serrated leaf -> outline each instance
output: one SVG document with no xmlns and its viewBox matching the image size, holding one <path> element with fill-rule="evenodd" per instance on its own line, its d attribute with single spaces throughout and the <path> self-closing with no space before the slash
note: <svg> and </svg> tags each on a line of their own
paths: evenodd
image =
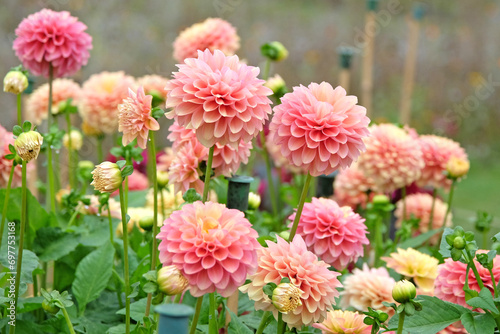
<svg viewBox="0 0 500 334">
<path fill-rule="evenodd" d="M 494 303 L 493 297 L 489 289 L 485 287 L 478 293 L 478 296 L 470 299 L 466 302 L 468 305 L 474 308 L 480 308 L 484 310 L 488 310 L 496 314 L 499 314 L 498 310 Z"/>
<path fill-rule="evenodd" d="M 68 233 L 64 232 L 58 227 L 43 227 L 36 231 L 36 237 L 33 246 L 41 261 L 54 261 L 59 259 L 73 251 L 78 245 L 78 236 L 73 233 Z"/>
<path fill-rule="evenodd" d="M 232 311 L 228 309 L 229 315 L 230 313 L 231 320 L 228 327 L 228 334 L 253 334 L 254 332 L 249 328 L 239 319 L 237 315 L 235 315 Z"/>
<path fill-rule="evenodd" d="M 73 294 L 78 302 L 80 313 L 82 315 L 87 304 L 92 301 L 98 298 L 101 292 L 105 289 L 112 274 L 114 254 L 115 250 L 111 243 L 106 243 L 106 244 L 87 255 L 78 265 L 76 269 L 75 278 L 72 287 Z"/>
<path fill-rule="evenodd" d="M 491 314 L 480 314 L 474 315 L 471 313 L 463 313 L 460 319 L 463 325 L 469 334 L 479 334 L 494 333 L 496 326 L 495 321 Z"/>
</svg>

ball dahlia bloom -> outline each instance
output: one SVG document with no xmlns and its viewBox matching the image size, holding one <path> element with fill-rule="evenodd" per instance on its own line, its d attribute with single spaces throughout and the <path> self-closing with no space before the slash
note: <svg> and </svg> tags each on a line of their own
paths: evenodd
<svg viewBox="0 0 500 334">
<path fill-rule="evenodd" d="M 357 163 L 353 163 L 349 168 L 340 171 L 335 178 L 334 187 L 334 198 L 339 204 L 344 206 L 346 205 L 356 209 L 358 205 L 365 208 L 372 196 L 368 196 L 368 191 L 375 187 L 372 180 L 364 175 L 362 171 L 357 167 Z"/>
<path fill-rule="evenodd" d="M 312 202 L 304 204 L 302 214 L 297 229 L 297 234 L 302 236 L 309 250 L 315 254 L 324 261 L 339 271 L 345 269 L 349 263 L 354 262 L 361 256 L 363 256 L 363 245 L 369 244 L 369 240 L 366 236 L 367 232 L 367 228 L 362 217 L 358 214 L 353 212 L 352 208 L 346 206 L 340 207 L 334 200 L 323 198 L 312 198 Z M 288 218 L 291 222 L 289 227 L 292 226 L 296 213 L 294 213 Z"/>
<path fill-rule="evenodd" d="M 422 169 L 424 166 L 421 149 L 418 140 L 412 137 L 407 131 L 391 124 L 370 125 L 370 134 L 372 135 L 365 140 L 366 146 L 366 152 L 361 155 L 357 165 L 361 171 L 375 183 L 375 190 L 384 193 L 389 193 L 395 190 L 409 185 L 420 178 Z"/>
<path fill-rule="evenodd" d="M 121 72 L 102 72 L 91 76 L 88 80 L 83 83 L 82 90 L 82 100 L 79 108 L 79 112 L 83 120 L 87 125 L 101 133 L 112 134 L 118 129 L 118 105 L 122 103 L 124 99 L 128 99 L 128 88 L 136 89 L 136 84 L 134 78 L 125 74 Z"/>
<path fill-rule="evenodd" d="M 368 311 L 368 307 L 388 313 L 390 316 L 394 314 L 394 309 L 384 306 L 381 302 L 393 303 L 392 291 L 395 281 L 389 274 L 386 268 L 369 268 L 367 264 L 363 264 L 363 269 L 354 269 L 352 275 L 347 276 L 343 282 L 345 288 L 341 293 L 341 300 L 340 304 L 343 308 L 352 307 L 359 311 Z"/>
<path fill-rule="evenodd" d="M 199 194 L 203 193 L 204 182 L 200 179 L 204 172 L 200 170 L 199 166 L 201 162 L 205 160 L 208 155 L 208 149 L 204 146 L 198 143 L 194 143 L 190 141 L 183 145 L 176 154 L 168 169 L 169 179 L 169 183 L 173 184 L 175 192 L 184 192 L 193 187 Z"/>
<path fill-rule="evenodd" d="M 300 328 L 304 325 L 309 325 L 315 322 L 322 322 L 326 317 L 328 312 L 335 303 L 335 299 L 339 294 L 337 289 L 342 286 L 337 277 L 339 273 L 328 270 L 329 264 L 319 260 L 315 254 L 307 250 L 306 244 L 300 235 L 297 235 L 290 244 L 278 236 L 277 243 L 266 241 L 268 247 L 258 249 L 258 268 L 256 273 L 247 277 L 252 281 L 240 288 L 243 293 L 247 293 L 250 299 L 255 301 L 256 310 L 272 311 L 276 319 L 279 313 L 267 295 L 263 291 L 263 287 L 268 283 L 280 284 L 282 278 L 286 277 L 303 292 L 301 299 L 302 305 L 283 315 L 283 320 L 291 327 Z"/>
<path fill-rule="evenodd" d="M 348 311 L 336 310 L 328 311 L 327 318 L 321 323 L 312 324 L 314 325 L 312 326 L 321 330 L 323 334 L 370 334 L 372 326 L 364 324 L 363 319 L 364 321 L 365 316 L 356 312 Z"/>
<path fill-rule="evenodd" d="M 49 106 L 48 105 L 49 85 L 47 83 L 40 86 L 29 95 L 26 102 L 26 118 L 38 125 L 44 120 L 47 119 Z M 55 79 L 52 84 L 52 105 L 50 109 L 53 115 L 59 112 L 58 108 L 60 103 L 63 103 L 70 99 L 72 100 L 72 104 L 76 106 L 79 103 L 81 95 L 81 88 L 77 83 L 69 79 Z"/>
<path fill-rule="evenodd" d="M 451 258 L 447 258 L 443 264 L 438 265 L 437 277 L 434 283 L 434 290 L 435 296 L 443 300 L 461 305 L 470 308 L 472 308 L 466 304 L 465 297 L 465 293 L 463 290 L 466 274 L 467 265 L 459 261 L 455 262 Z M 474 258 L 474 262 L 484 286 L 490 290 L 493 296 L 494 291 L 493 284 L 489 270 L 480 265 Z M 497 283 L 500 279 L 500 257 L 498 254 L 493 261 L 493 275 Z M 469 288 L 479 292 L 480 289 L 475 276 L 471 269 L 469 271 L 468 277 L 469 281 Z"/>
<path fill-rule="evenodd" d="M 151 114 L 152 108 L 152 101 L 153 97 L 150 95 L 146 95 L 142 86 L 138 88 L 137 93 L 136 93 L 129 88 L 128 93 L 128 97 L 124 99 L 122 104 L 118 105 L 118 116 L 119 124 L 118 131 L 123 132 L 122 143 L 125 147 L 127 145 L 137 138 L 137 143 L 140 148 L 145 149 L 148 141 L 149 131 L 155 131 L 159 130 L 159 125 L 157 121 Z"/>
<path fill-rule="evenodd" d="M 270 125 L 270 133 L 275 144 L 281 146 L 281 152 L 291 163 L 314 176 L 332 173 L 340 167 L 345 168 L 351 165 L 365 148 L 363 140 L 368 134 L 367 127 L 370 121 L 364 107 L 357 105 L 357 98 L 353 96 L 347 96 L 345 89 L 339 86 L 334 89 L 329 83 L 324 82 L 320 84 L 312 83 L 307 87 L 302 86 L 293 88 L 293 92 L 285 94 L 281 99 L 282 103 L 274 108 L 275 113 Z"/>
<path fill-rule="evenodd" d="M 417 181 L 418 186 L 431 186 L 437 188 L 443 188 L 447 190 L 450 188 L 452 181 L 446 177 L 444 173 L 447 169 L 447 164 L 451 157 L 455 157 L 468 161 L 466 152 L 460 145 L 460 144 L 448 138 L 432 135 L 422 135 L 419 139 L 423 154 L 424 165 L 421 176 Z"/>
<path fill-rule="evenodd" d="M 229 56 L 234 54 L 240 47 L 239 41 L 240 39 L 236 32 L 236 29 L 228 22 L 219 18 L 209 18 L 200 23 L 197 23 L 182 31 L 173 44 L 174 51 L 173 56 L 176 61 L 182 62 L 187 58 L 196 58 L 198 50 L 210 49 L 210 51 L 221 50 L 224 54 Z"/>
<path fill-rule="evenodd" d="M 266 147 L 269 154 L 273 162 L 275 167 L 280 168 L 284 168 L 291 173 L 295 174 L 299 174 L 303 171 L 299 168 L 289 163 L 289 159 L 281 154 L 281 145 L 275 144 L 269 133 L 266 137 Z"/>
<path fill-rule="evenodd" d="M 167 118 L 175 118 L 179 125 L 188 129 L 194 129 L 198 139 L 205 147 L 211 147 L 216 143 L 223 145 L 230 145 L 237 149 L 240 141 L 250 142 L 261 130 L 271 111 L 270 100 L 267 96 L 272 94 L 271 90 L 263 85 L 266 81 L 258 79 L 259 69 L 240 62 L 237 56 L 226 57 L 219 49 L 213 53 L 207 49 L 203 52 L 198 50 L 198 58 L 186 58 L 184 64 L 177 65 L 179 71 L 174 73 L 174 79 L 169 81 L 166 86 L 167 94 L 166 108 L 173 108 L 171 112 L 166 114 Z"/>
<path fill-rule="evenodd" d="M 84 65 L 86 65 L 89 57 L 89 50 L 92 49 L 92 37 L 85 32 L 87 26 L 71 15 L 68 11 L 56 12 L 46 8 L 40 11 L 30 15 L 20 23 L 15 32 L 17 36 L 13 44 L 13 48 L 17 56 L 25 67 L 30 70 L 33 74 L 49 77 L 50 67 L 53 66 L 53 77 L 58 77 L 69 76 L 75 73 Z"/>
<path fill-rule="evenodd" d="M 401 275 L 405 276 L 407 278 L 413 278 L 419 289 L 426 291 L 433 291 L 434 281 L 437 276 L 437 270 L 439 262 L 436 258 L 420 252 L 412 248 L 404 249 L 398 248 L 396 253 L 391 253 L 389 257 L 381 257 L 387 263 L 387 267 L 391 268 Z"/>
<path fill-rule="evenodd" d="M 203 203 L 199 201 L 184 205 L 180 210 L 173 212 L 165 222 L 157 238 L 161 240 L 159 246 L 160 260 L 163 265 L 175 265 L 189 282 L 190 293 L 195 297 L 199 297 L 206 293 L 217 292 L 226 298 L 236 291 L 245 281 L 248 275 L 254 273 L 257 267 L 257 250 L 260 246 L 256 239 L 258 235 L 242 212 L 234 209 L 229 209 L 224 205 L 211 202 Z"/>
<path fill-rule="evenodd" d="M 432 195 L 425 193 L 417 193 L 406 196 L 406 218 L 408 219 L 413 216 L 418 219 L 420 219 L 418 230 L 416 234 L 424 233 L 429 231 L 429 223 L 433 200 Z M 431 227 L 431 229 L 436 229 L 442 227 L 448 206 L 448 205 L 438 198 L 435 199 L 433 217 Z M 396 203 L 395 217 L 397 218 L 396 224 L 397 228 L 401 226 L 403 219 L 403 210 L 404 204 L 402 199 Z M 444 225 L 448 227 L 452 225 L 452 214 L 450 213 Z M 435 243 L 439 241 L 439 235 L 431 237 L 431 242 Z"/>
</svg>

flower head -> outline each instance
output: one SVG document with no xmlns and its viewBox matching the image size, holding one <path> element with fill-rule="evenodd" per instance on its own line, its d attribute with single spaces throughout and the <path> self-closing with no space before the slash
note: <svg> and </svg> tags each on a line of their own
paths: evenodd
<svg viewBox="0 0 500 334">
<path fill-rule="evenodd" d="M 271 299 L 273 304 L 279 312 L 285 314 L 296 309 L 298 307 L 302 305 L 301 299 L 303 294 L 303 291 L 293 284 L 289 283 L 280 283 L 273 291 L 272 297 Z"/>
<path fill-rule="evenodd" d="M 465 159 L 459 158 L 455 156 L 452 156 L 449 160 L 446 166 L 446 169 L 448 173 L 448 176 L 452 178 L 452 179 L 456 179 L 460 178 L 464 176 L 468 173 L 470 166 L 469 160 Z"/>
<path fill-rule="evenodd" d="M 199 165 L 208 155 L 208 149 L 199 143 L 196 143 L 189 141 L 179 149 L 169 167 L 168 174 L 169 172 L 169 182 L 174 185 L 174 190 L 176 193 L 180 191 L 184 192 L 193 187 L 199 194 L 203 193 L 203 186 L 204 184 L 201 178 L 203 171 L 200 170 Z"/>
<path fill-rule="evenodd" d="M 435 258 L 411 248 L 403 249 L 398 248 L 396 253 L 391 253 L 389 257 L 381 257 L 387 263 L 387 267 L 393 269 L 399 274 L 408 278 L 413 278 L 419 289 L 426 291 L 432 291 L 433 289 L 434 281 L 437 275 L 437 270 L 439 261 Z"/>
<path fill-rule="evenodd" d="M 24 132 L 20 134 L 14 142 L 14 146 L 17 153 L 21 159 L 27 162 L 37 158 L 40 151 L 41 146 L 43 143 L 43 137 L 38 132 L 34 131 L 30 131 L 28 132 Z"/>
<path fill-rule="evenodd" d="M 315 254 L 324 261 L 338 270 L 342 270 L 346 268 L 348 264 L 357 260 L 359 256 L 363 256 L 363 245 L 369 244 L 368 238 L 366 237 L 367 229 L 363 218 L 349 207 L 340 207 L 335 201 L 324 198 L 313 198 L 311 203 L 305 203 L 296 233 L 302 236 L 309 250 Z M 293 223 L 296 212 L 289 217 L 290 222 L 289 228 Z"/>
<path fill-rule="evenodd" d="M 253 192 L 249 192 L 248 205 L 249 209 L 257 210 L 259 207 L 261 203 L 261 196 Z"/>
<path fill-rule="evenodd" d="M 58 114 L 59 105 L 70 99 L 72 100 L 72 104 L 76 106 L 80 100 L 81 94 L 81 88 L 76 82 L 70 79 L 55 79 L 52 84 L 52 104 L 50 108 L 52 114 Z M 48 116 L 49 102 L 49 85 L 47 83 L 40 86 L 29 95 L 26 104 L 27 118 L 31 120 L 38 125 Z"/>
<path fill-rule="evenodd" d="M 136 89 L 136 84 L 134 78 L 126 75 L 122 72 L 100 72 L 102 73 L 92 75 L 88 80 L 83 83 L 82 90 L 82 98 L 79 112 L 84 122 L 89 126 L 95 129 L 99 132 L 107 134 L 113 134 L 118 128 L 118 107 L 124 100 L 128 98 L 128 88 Z"/>
<path fill-rule="evenodd" d="M 10 70 L 4 78 L 3 82 L 4 88 L 4 92 L 16 94 L 20 94 L 27 88 L 29 84 L 27 76 L 21 71 L 17 70 Z"/>
<path fill-rule="evenodd" d="M 364 321 L 365 316 L 361 314 L 351 311 L 333 310 L 328 312 L 327 317 L 322 323 L 318 324 L 313 324 L 313 327 L 321 329 L 323 334 L 370 334 L 372 326 L 364 324 L 363 319 Z"/>
<path fill-rule="evenodd" d="M 390 315 L 395 314 L 393 309 L 382 304 L 384 302 L 394 302 L 392 295 L 392 289 L 395 283 L 394 279 L 390 277 L 388 271 L 384 268 L 370 268 L 364 263 L 362 269 L 354 269 L 353 274 L 346 277 L 343 283 L 345 288 L 341 293 L 341 305 L 343 308 L 352 307 L 359 311 L 368 311 L 368 307 L 386 312 Z"/>
<path fill-rule="evenodd" d="M 68 11 L 57 12 L 47 9 L 43 9 L 35 14 L 30 15 L 21 22 L 15 31 L 17 38 L 14 40 L 13 47 L 17 56 L 26 68 L 30 70 L 33 74 L 48 77 L 52 66 L 54 77 L 58 77 L 69 76 L 75 73 L 84 65 L 86 65 L 89 57 L 89 50 L 92 49 L 92 37 L 85 32 L 87 26 L 71 15 Z"/>
<path fill-rule="evenodd" d="M 237 288 L 245 282 L 247 275 L 255 272 L 257 265 L 257 256 L 256 251 L 260 246 L 256 239 L 258 235 L 242 212 L 234 209 L 229 209 L 221 204 L 210 202 L 203 203 L 199 201 L 191 204 L 185 204 L 180 210 L 173 212 L 165 222 L 157 238 L 161 240 L 159 245 L 160 259 L 163 265 L 176 265 L 189 282 L 190 293 L 196 297 L 215 291 L 226 297 L 235 292 Z"/>
<path fill-rule="evenodd" d="M 285 276 L 293 284 L 303 292 L 301 299 L 302 305 L 283 315 L 283 320 L 291 327 L 299 328 L 303 325 L 309 325 L 315 322 L 322 321 L 326 316 L 328 310 L 332 309 L 335 299 L 339 294 L 337 290 L 341 285 L 337 278 L 339 273 L 328 270 L 328 264 L 319 260 L 315 254 L 307 250 L 307 246 L 300 235 L 296 235 L 291 244 L 277 236 L 277 243 L 266 241 L 268 247 L 259 249 L 258 254 L 258 267 L 257 272 L 248 278 L 252 281 L 239 289 L 243 292 L 247 293 L 250 299 L 255 301 L 255 308 L 259 310 L 272 311 L 276 319 L 278 311 L 264 292 L 262 287 L 271 282 L 278 285 Z"/>
<path fill-rule="evenodd" d="M 358 205 L 365 207 L 371 196 L 368 195 L 369 190 L 374 189 L 374 184 L 372 180 L 364 175 L 364 173 L 358 168 L 357 163 L 353 163 L 350 167 L 339 172 L 335 179 L 334 186 L 334 192 L 335 200 L 341 205 L 347 205 L 355 209 Z"/>
<path fill-rule="evenodd" d="M 210 49 L 210 51 L 221 50 L 224 54 L 229 56 L 234 54 L 240 48 L 239 38 L 234 27 L 226 21 L 218 18 L 209 18 L 200 23 L 197 23 L 182 31 L 173 43 L 174 51 L 173 56 L 176 61 L 182 62 L 187 58 L 196 58 L 198 50 Z"/>
<path fill-rule="evenodd" d="M 153 106 L 156 106 L 155 101 L 156 100 L 164 102 L 166 98 L 166 93 L 164 89 L 168 81 L 168 79 L 158 75 L 146 75 L 137 79 L 137 85 L 144 87 L 145 94 L 153 96 Z"/>
<path fill-rule="evenodd" d="M 63 144 L 66 148 L 70 146 L 70 137 L 71 139 L 71 149 L 76 151 L 80 150 L 83 144 L 83 138 L 81 133 L 77 130 L 72 129 L 68 137 L 68 133 L 66 133 L 63 137 Z"/>
<path fill-rule="evenodd" d="M 340 167 L 345 168 L 358 158 L 360 152 L 366 149 L 363 140 L 368 134 L 367 127 L 370 121 L 366 114 L 366 109 L 358 105 L 356 96 L 347 96 L 345 90 L 340 86 L 334 89 L 330 84 L 323 82 L 320 84 L 312 83 L 307 87 L 302 86 L 294 88 L 292 93 L 288 93 L 281 99 L 282 103 L 274 108 L 274 116 L 270 125 L 271 136 L 274 143 L 281 146 L 281 152 L 291 163 L 314 176 L 332 173 Z"/>
<path fill-rule="evenodd" d="M 410 282 L 406 280 L 397 281 L 392 290 L 392 295 L 395 301 L 399 303 L 405 303 L 409 301 L 414 298 L 415 298 L 416 294 L 416 289 L 414 285 Z"/>
<path fill-rule="evenodd" d="M 276 75 L 268 79 L 264 85 L 272 90 L 275 97 L 280 98 L 285 94 L 287 93 L 287 89 L 286 84 L 282 77 L 280 75 L 276 74 Z"/>
<path fill-rule="evenodd" d="M 423 153 L 424 167 L 421 176 L 417 181 L 419 186 L 431 186 L 437 188 L 449 189 L 452 181 L 446 177 L 444 173 L 447 169 L 447 164 L 452 156 L 467 161 L 467 155 L 464 149 L 456 142 L 448 138 L 432 135 L 422 135 L 419 139 L 420 145 Z"/>
<path fill-rule="evenodd" d="M 143 87 L 139 87 L 136 94 L 130 89 L 129 89 L 127 98 L 123 100 L 122 104 L 118 105 L 118 112 L 119 126 L 118 131 L 123 132 L 122 143 L 125 146 L 132 142 L 136 137 L 139 148 L 146 149 L 149 132 L 150 130 L 155 131 L 159 130 L 159 125 L 156 119 L 151 115 L 152 105 L 152 95 L 145 95 Z"/>
<path fill-rule="evenodd" d="M 223 145 L 230 145 L 237 149 L 240 141 L 249 142 L 260 132 L 271 111 L 270 104 L 271 102 L 267 96 L 272 94 L 271 90 L 263 85 L 264 81 L 257 78 L 259 69 L 240 62 L 237 56 L 226 57 L 220 50 L 215 50 L 213 54 L 208 50 L 198 52 L 198 58 L 185 58 L 185 64 L 178 65 L 179 71 L 173 74 L 175 78 L 167 83 L 166 89 L 168 93 L 165 107 L 174 109 L 165 115 L 169 118 L 174 118 L 182 127 L 195 130 L 196 136 L 204 146 L 211 147 L 216 143 Z"/>
<path fill-rule="evenodd" d="M 105 161 L 95 167 L 96 168 L 92 171 L 93 179 L 92 184 L 96 190 L 102 192 L 111 193 L 115 191 L 119 188 L 123 181 L 121 170 L 117 164 L 111 162 Z"/>
<path fill-rule="evenodd" d="M 160 291 L 170 296 L 179 294 L 185 291 L 189 283 L 187 279 L 183 275 L 181 271 L 174 265 L 168 265 L 170 266 L 165 266 L 160 269 L 157 274 L 157 281 Z"/>
</svg>

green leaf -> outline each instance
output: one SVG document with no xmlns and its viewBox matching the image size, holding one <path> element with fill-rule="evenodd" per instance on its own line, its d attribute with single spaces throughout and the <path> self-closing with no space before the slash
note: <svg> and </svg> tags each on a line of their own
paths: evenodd
<svg viewBox="0 0 500 334">
<path fill-rule="evenodd" d="M 438 233 L 442 231 L 443 228 L 438 228 L 419 235 L 406 240 L 397 246 L 399 248 L 405 249 L 410 248 L 416 248 L 422 245 L 423 244 L 433 236 Z"/>
<path fill-rule="evenodd" d="M 16 156 L 16 154 L 8 154 L 3 157 L 8 160 L 13 160 Z"/>
<path fill-rule="evenodd" d="M 117 166 L 121 169 L 122 168 L 126 165 L 126 161 L 124 160 L 120 160 L 116 162 Z"/>
<path fill-rule="evenodd" d="M 500 241 L 500 232 L 496 234 L 491 238 L 493 240 L 491 241 L 498 242 Z"/>
<path fill-rule="evenodd" d="M 253 334 L 253 331 L 249 328 L 239 319 L 237 315 L 235 315 L 232 311 L 228 309 L 227 311 L 228 311 L 231 317 L 231 320 L 228 327 L 228 334 Z"/>
<path fill-rule="evenodd" d="M 16 125 L 13 128 L 13 133 L 15 136 L 19 136 L 22 132 L 23 134 L 23 129 L 20 127 L 22 126 Z"/>
<path fill-rule="evenodd" d="M 68 254 L 74 250 L 78 245 L 78 236 L 73 233 L 68 233 L 64 232 L 58 227 L 42 227 L 36 232 L 36 236 L 33 247 L 41 261 L 55 261 Z"/>
<path fill-rule="evenodd" d="M 454 230 L 448 227 L 444 229 L 444 230 L 441 241 L 439 253 L 444 257 L 442 258 L 447 258 L 451 257 L 451 250 L 449 245 L 447 241 L 447 237 L 448 235 L 452 235 L 454 232 Z M 454 238 L 453 237 L 451 241 L 452 243 Z M 452 237 L 448 237 L 449 240 Z"/>
<path fill-rule="evenodd" d="M 469 334 L 479 334 L 494 333 L 496 326 L 495 321 L 491 314 L 478 314 L 474 315 L 471 313 L 463 313 L 460 319 L 463 325 Z"/>
<path fill-rule="evenodd" d="M 186 203 L 191 203 L 202 200 L 202 196 L 195 191 L 197 190 L 190 188 L 192 189 L 189 189 L 184 193 L 183 198 Z"/>
<path fill-rule="evenodd" d="M 130 304 L 130 316 L 133 320 L 138 322 L 142 321 L 145 313 L 147 301 L 147 298 L 143 298 L 139 300 Z M 123 308 L 116 312 L 116 313 L 121 315 L 125 315 L 127 311 Z"/>
<path fill-rule="evenodd" d="M 121 174 L 123 178 L 132 174 L 133 172 L 133 166 L 129 165 L 126 166 L 122 169 Z"/>
<path fill-rule="evenodd" d="M 499 314 L 498 310 L 494 303 L 493 297 L 489 289 L 485 287 L 479 292 L 478 296 L 470 299 L 466 302 L 469 305 L 474 308 L 480 308 L 484 310 L 488 310 L 496 314 Z"/>
<path fill-rule="evenodd" d="M 105 244 L 85 257 L 78 265 L 76 269 L 75 278 L 72 287 L 73 294 L 78 302 L 80 312 L 82 315 L 87 304 L 99 297 L 100 293 L 105 289 L 112 273 L 114 254 L 114 247 L 109 243 Z"/>
<path fill-rule="evenodd" d="M 23 248 L 22 268 L 21 279 L 21 283 L 29 284 L 33 283 L 32 272 L 38 267 L 39 263 L 38 257 L 31 251 Z M 5 250 L 0 257 L 0 262 L 4 268 L 9 268 L 9 265 L 7 256 L 8 252 Z M 16 271 L 15 267 L 12 271 Z M 17 252 L 16 254 L 16 260 L 17 258 Z M 2 251 L 4 248 L 2 246 Z"/>
<path fill-rule="evenodd" d="M 153 118 L 158 119 L 164 116 L 165 112 L 164 110 L 158 107 L 156 107 L 152 110 L 152 114 Z"/>
<path fill-rule="evenodd" d="M 451 257 L 453 260 L 454 261 L 459 261 L 462 257 L 463 254 L 461 250 L 454 248 L 453 248 L 450 253 Z"/>
<path fill-rule="evenodd" d="M 16 154 L 16 151 L 14 145 L 10 144 L 9 145 L 9 151 L 14 154 Z"/>
<path fill-rule="evenodd" d="M 110 149 L 110 154 L 117 158 L 122 157 L 123 153 L 123 151 L 122 147 L 114 147 Z"/>
<path fill-rule="evenodd" d="M 25 121 L 22 126 L 24 132 L 28 132 L 30 131 L 32 126 L 31 122 L 27 121 Z"/>
</svg>

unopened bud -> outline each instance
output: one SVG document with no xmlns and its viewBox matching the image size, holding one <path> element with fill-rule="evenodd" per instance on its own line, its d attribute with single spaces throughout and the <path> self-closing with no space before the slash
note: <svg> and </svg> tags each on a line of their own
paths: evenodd
<svg viewBox="0 0 500 334">
<path fill-rule="evenodd" d="M 27 88 L 29 84 L 27 76 L 22 72 L 17 70 L 13 70 L 8 72 L 3 81 L 4 87 L 4 92 L 16 94 L 20 94 Z"/>
<path fill-rule="evenodd" d="M 148 231 L 152 229 L 154 222 L 154 217 L 152 216 L 143 216 L 139 221 L 139 227 L 145 230 L 149 230 Z"/>
<path fill-rule="evenodd" d="M 81 149 L 83 143 L 83 139 L 81 133 L 77 130 L 71 130 L 69 137 L 67 133 L 63 136 L 63 144 L 67 149 L 70 145 L 70 138 L 71 140 L 71 149 L 77 151 Z"/>
<path fill-rule="evenodd" d="M 275 97 L 280 98 L 288 92 L 285 81 L 283 79 L 280 75 L 276 74 L 276 75 L 268 79 L 264 85 L 272 90 L 275 96 Z"/>
<path fill-rule="evenodd" d="M 121 171 L 119 167 L 116 163 L 106 161 L 96 166 L 92 172 L 93 178 L 91 185 L 93 185 L 95 189 L 101 192 L 106 192 L 111 193 L 115 191 L 119 188 L 123 181 L 123 179 L 121 175 Z"/>
<path fill-rule="evenodd" d="M 390 201 L 388 197 L 388 196 L 381 194 L 379 195 L 375 195 L 373 198 L 372 202 L 375 204 L 388 204 Z"/>
<path fill-rule="evenodd" d="M 281 283 L 273 290 L 272 299 L 272 303 L 280 312 L 285 313 L 292 311 L 298 307 L 302 305 L 301 299 L 303 292 L 298 287 L 291 283 Z"/>
<path fill-rule="evenodd" d="M 463 237 L 458 237 L 460 236 L 456 237 L 455 238 L 453 242 L 453 247 L 459 250 L 463 250 L 465 248 L 466 244 L 466 243 Z"/>
<path fill-rule="evenodd" d="M 14 146 L 17 153 L 21 158 L 23 160 L 27 162 L 37 158 L 40 151 L 41 146 L 43 142 L 43 138 L 38 132 L 34 131 L 22 132 L 15 141 Z"/>
<path fill-rule="evenodd" d="M 157 181 L 158 185 L 162 188 L 167 186 L 169 181 L 169 176 L 167 172 L 162 171 L 158 171 L 157 174 Z"/>
<path fill-rule="evenodd" d="M 157 283 L 160 290 L 164 293 L 168 295 L 176 295 L 182 293 L 187 287 L 189 283 L 188 281 L 177 267 L 173 265 L 163 267 L 158 271 L 157 278 Z"/>
<path fill-rule="evenodd" d="M 249 193 L 248 204 L 248 208 L 252 210 L 254 210 L 258 209 L 261 203 L 261 198 L 259 195 L 252 192 Z"/>
<path fill-rule="evenodd" d="M 460 178 L 464 176 L 468 173 L 470 166 L 470 164 L 468 160 L 459 158 L 452 156 L 448 161 L 446 167 L 448 174 L 450 178 L 456 179 Z"/>
<path fill-rule="evenodd" d="M 394 300 L 400 303 L 405 303 L 416 297 L 416 289 L 414 284 L 406 280 L 401 280 L 395 284 L 392 291 L 392 295 Z"/>
<path fill-rule="evenodd" d="M 274 61 L 280 61 L 285 60 L 288 56 L 289 52 L 288 51 L 284 46 L 283 44 L 277 41 L 267 43 L 262 46 L 261 49 L 262 54 L 266 57 Z"/>
</svg>

